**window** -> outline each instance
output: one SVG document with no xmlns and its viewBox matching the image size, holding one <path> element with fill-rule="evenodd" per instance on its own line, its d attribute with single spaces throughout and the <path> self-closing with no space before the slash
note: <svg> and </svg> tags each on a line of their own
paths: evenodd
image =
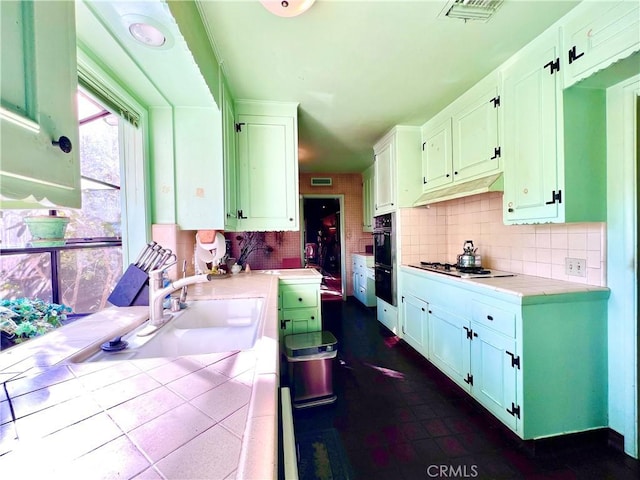
<svg viewBox="0 0 640 480">
<path fill-rule="evenodd" d="M 82 208 L 60 210 L 71 219 L 66 234 L 67 244 L 63 247 L 30 253 L 27 248 L 30 237 L 23 222 L 25 216 L 45 214 L 39 210 L 2 210 L 2 255 L 0 259 L 0 298 L 30 297 L 67 305 L 73 308 L 74 313 L 90 313 L 105 307 L 108 296 L 122 273 L 121 192 L 120 118 L 109 111 L 87 93 L 79 90 L 77 97 L 78 102 L 82 191 Z"/>
</svg>

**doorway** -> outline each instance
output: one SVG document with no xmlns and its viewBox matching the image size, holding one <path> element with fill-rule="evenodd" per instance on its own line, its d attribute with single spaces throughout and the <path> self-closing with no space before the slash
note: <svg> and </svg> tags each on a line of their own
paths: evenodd
<svg viewBox="0 0 640 480">
<path fill-rule="evenodd" d="M 343 195 L 315 195 L 310 194 L 301 196 L 301 253 L 305 268 L 316 268 L 323 276 L 321 287 L 322 300 L 345 300 L 345 266 L 344 262 L 345 254 L 344 221 L 343 208 L 344 200 Z"/>
</svg>

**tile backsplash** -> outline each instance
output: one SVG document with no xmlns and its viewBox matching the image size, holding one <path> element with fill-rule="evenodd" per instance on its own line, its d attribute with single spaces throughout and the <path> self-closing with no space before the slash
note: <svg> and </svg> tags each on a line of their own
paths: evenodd
<svg viewBox="0 0 640 480">
<path fill-rule="evenodd" d="M 416 263 L 422 260 L 454 263 L 466 240 L 472 240 L 482 258 L 484 267 L 543 277 L 601 286 L 606 286 L 606 223 L 545 224 L 537 225 L 504 225 L 502 219 L 502 192 L 492 192 L 421 207 L 400 209 L 400 235 L 401 263 L 406 264 Z M 586 259 L 587 277 L 567 276 L 565 272 L 565 257 Z"/>
</svg>

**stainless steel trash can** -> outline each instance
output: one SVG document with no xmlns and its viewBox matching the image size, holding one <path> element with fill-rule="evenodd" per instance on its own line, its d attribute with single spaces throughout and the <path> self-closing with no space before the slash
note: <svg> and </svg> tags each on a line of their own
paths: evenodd
<svg viewBox="0 0 640 480">
<path fill-rule="evenodd" d="M 333 392 L 332 373 L 333 361 L 337 354 L 337 340 L 331 332 L 325 331 L 319 331 L 292 335 L 284 337 L 285 350 L 289 368 L 288 370 L 291 389 L 293 393 L 293 408 L 303 408 L 332 403 L 336 400 L 336 396 Z"/>
</svg>

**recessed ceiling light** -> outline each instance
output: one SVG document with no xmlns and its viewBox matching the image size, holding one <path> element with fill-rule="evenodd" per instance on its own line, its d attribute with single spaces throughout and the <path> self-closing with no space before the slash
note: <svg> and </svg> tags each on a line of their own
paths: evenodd
<svg viewBox="0 0 640 480">
<path fill-rule="evenodd" d="M 303 13 L 311 7 L 315 0 L 260 0 L 264 7 L 272 13 L 278 16 L 285 17 L 291 17 L 299 15 Z"/>
<path fill-rule="evenodd" d="M 164 45 L 166 41 L 165 35 L 157 28 L 151 25 L 144 23 L 136 22 L 129 25 L 129 33 L 139 42 L 147 46 L 156 47 L 160 47 Z"/>
</svg>

